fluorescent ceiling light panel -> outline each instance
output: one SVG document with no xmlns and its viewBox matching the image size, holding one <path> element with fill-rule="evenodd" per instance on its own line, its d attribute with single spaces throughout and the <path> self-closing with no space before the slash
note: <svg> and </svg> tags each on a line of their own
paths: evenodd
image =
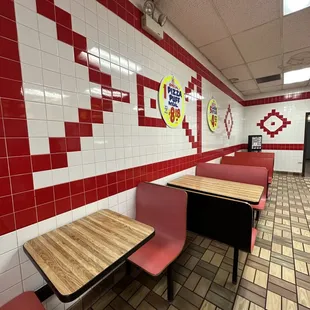
<svg viewBox="0 0 310 310">
<path fill-rule="evenodd" d="M 310 0 L 283 0 L 283 14 L 286 15 L 290 14 L 308 7 L 310 6 Z"/>
<path fill-rule="evenodd" d="M 284 84 L 290 84 L 310 80 L 310 68 L 305 68 L 303 69 L 286 72 L 284 74 Z"/>
</svg>

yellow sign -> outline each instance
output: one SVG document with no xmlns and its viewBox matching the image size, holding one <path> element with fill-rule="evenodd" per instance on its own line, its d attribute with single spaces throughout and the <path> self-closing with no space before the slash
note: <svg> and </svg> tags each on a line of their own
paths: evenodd
<svg viewBox="0 0 310 310">
<path fill-rule="evenodd" d="M 179 126 L 182 122 L 184 118 L 185 112 L 185 108 L 184 93 L 180 83 L 174 76 L 170 75 L 163 78 L 160 85 L 159 96 L 159 101 L 160 111 L 163 118 L 166 124 L 171 128 L 175 128 Z"/>
<path fill-rule="evenodd" d="M 217 129 L 218 125 L 218 106 L 216 100 L 212 98 L 209 102 L 208 104 L 207 111 L 207 119 L 210 130 L 213 132 Z"/>
</svg>

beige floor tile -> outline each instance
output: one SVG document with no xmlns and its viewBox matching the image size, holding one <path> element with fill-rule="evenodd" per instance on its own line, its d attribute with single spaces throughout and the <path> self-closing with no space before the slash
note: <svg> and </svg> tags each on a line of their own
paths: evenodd
<svg viewBox="0 0 310 310">
<path fill-rule="evenodd" d="M 272 243 L 272 251 L 277 253 L 281 254 L 282 246 L 281 245 L 276 243 Z"/>
<path fill-rule="evenodd" d="M 213 257 L 210 263 L 210 264 L 214 265 L 218 267 L 220 266 L 222 261 L 224 257 L 223 255 L 216 253 Z"/>
<path fill-rule="evenodd" d="M 310 237 L 310 231 L 308 230 L 301 229 L 301 233 L 303 236 Z"/>
<path fill-rule="evenodd" d="M 200 309 L 201 310 L 215 310 L 216 308 L 216 306 L 209 302 L 205 300 L 204 301 Z"/>
<path fill-rule="evenodd" d="M 281 265 L 279 265 L 275 263 L 271 262 L 270 265 L 269 273 L 274 276 L 280 278 L 281 278 Z"/>
<path fill-rule="evenodd" d="M 261 307 L 252 302 L 251 303 L 249 309 L 250 310 L 263 310 L 265 309 Z"/>
<path fill-rule="evenodd" d="M 310 245 L 306 244 L 304 244 L 304 248 L 305 252 L 310 253 Z"/>
<path fill-rule="evenodd" d="M 294 270 L 288 268 L 283 266 L 282 269 L 282 279 L 284 280 L 292 283 L 295 284 L 295 274 Z"/>
<path fill-rule="evenodd" d="M 282 254 L 286 256 L 293 257 L 293 253 L 291 248 L 286 246 L 282 246 Z"/>
<path fill-rule="evenodd" d="M 293 245 L 294 249 L 301 250 L 299 251 L 304 251 L 303 246 L 304 245 L 300 242 L 293 240 Z"/>
<path fill-rule="evenodd" d="M 272 292 L 268 290 L 267 294 L 266 309 L 271 310 L 281 310 L 281 296 Z"/>
<path fill-rule="evenodd" d="M 234 310 L 243 310 L 248 309 L 250 302 L 250 301 L 238 295 L 237 295 L 233 309 Z"/>
<path fill-rule="evenodd" d="M 307 264 L 305 262 L 295 259 L 295 267 L 297 271 L 308 275 Z"/>
<path fill-rule="evenodd" d="M 269 261 L 270 259 L 270 251 L 266 249 L 262 248 L 261 247 L 260 256 L 260 257 L 264 259 Z"/>
<path fill-rule="evenodd" d="M 255 276 L 255 278 L 254 283 L 264 288 L 267 288 L 267 284 L 268 276 L 266 273 L 259 270 L 257 270 Z"/>
<path fill-rule="evenodd" d="M 297 287 L 298 303 L 306 307 L 310 308 L 310 291 L 305 289 L 298 286 Z"/>
<path fill-rule="evenodd" d="M 253 268 L 248 266 L 245 266 L 244 271 L 242 277 L 243 278 L 251 282 L 255 281 L 254 280 L 256 269 Z"/>
<path fill-rule="evenodd" d="M 285 298 L 282 298 L 282 310 L 298 310 L 297 308 L 297 304 L 294 302 Z"/>
<path fill-rule="evenodd" d="M 251 253 L 251 254 L 258 257 L 259 256 L 260 248 L 261 247 L 255 246 L 254 247 Z"/>
<path fill-rule="evenodd" d="M 300 230 L 301 229 L 293 226 L 292 227 L 292 231 L 295 235 L 296 234 L 300 235 L 301 234 Z"/>
<path fill-rule="evenodd" d="M 201 259 L 209 263 L 210 263 L 210 262 L 213 257 L 215 253 L 216 252 L 214 252 L 210 250 L 206 250 L 206 251 L 202 257 Z"/>
<path fill-rule="evenodd" d="M 291 233 L 284 230 L 283 230 L 282 234 L 284 238 L 292 239 L 291 238 Z"/>
</svg>

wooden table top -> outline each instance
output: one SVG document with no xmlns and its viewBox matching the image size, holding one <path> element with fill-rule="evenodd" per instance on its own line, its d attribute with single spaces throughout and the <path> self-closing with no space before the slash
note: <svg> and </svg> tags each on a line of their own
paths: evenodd
<svg viewBox="0 0 310 310">
<path fill-rule="evenodd" d="M 198 176 L 190 175 L 186 175 L 169 182 L 167 185 L 180 188 L 187 190 L 204 194 L 210 194 L 222 197 L 227 198 L 243 201 L 252 204 L 259 204 L 260 199 L 263 192 L 263 186 L 242 183 L 217 179 Z"/>
<path fill-rule="evenodd" d="M 155 232 L 153 228 L 130 218 L 109 210 L 102 210 L 33 239 L 24 244 L 24 249 L 26 253 L 57 296 L 61 301 L 66 302 L 72 301 L 78 297 L 94 284 L 107 275 L 139 248 L 154 236 Z"/>
</svg>

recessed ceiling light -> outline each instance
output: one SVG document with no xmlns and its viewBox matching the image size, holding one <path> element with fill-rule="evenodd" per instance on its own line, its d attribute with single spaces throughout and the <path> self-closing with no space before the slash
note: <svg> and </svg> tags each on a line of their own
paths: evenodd
<svg viewBox="0 0 310 310">
<path fill-rule="evenodd" d="M 310 68 L 305 68 L 303 69 L 286 72 L 284 74 L 284 84 L 290 84 L 310 80 Z"/>
<path fill-rule="evenodd" d="M 283 14 L 286 15 L 290 14 L 294 12 L 298 11 L 310 6 L 310 0 L 283 0 Z"/>
</svg>

